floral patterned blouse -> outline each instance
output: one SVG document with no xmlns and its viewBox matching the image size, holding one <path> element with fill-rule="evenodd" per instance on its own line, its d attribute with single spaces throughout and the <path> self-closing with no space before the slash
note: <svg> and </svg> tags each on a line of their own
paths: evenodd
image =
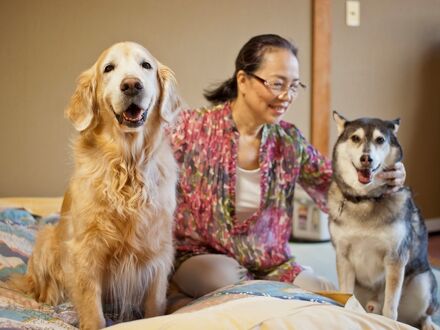
<svg viewBox="0 0 440 330">
<path fill-rule="evenodd" d="M 239 133 L 232 118 L 231 105 L 227 103 L 208 109 L 189 110 L 182 112 L 176 124 L 171 131 L 171 138 L 176 158 L 180 168 L 180 177 L 178 187 L 178 205 L 175 213 L 176 217 L 175 233 L 177 266 L 189 257 L 198 254 L 213 253 L 224 254 L 234 258 L 250 272 L 247 277 L 292 282 L 303 268 L 295 262 L 288 245 L 292 227 L 293 203 L 295 185 L 297 181 L 315 201 L 321 209 L 326 210 L 326 197 L 332 174 L 331 163 L 307 142 L 299 130 L 292 124 L 282 121 L 277 124 L 264 125 L 259 153 L 261 202 L 259 208 L 253 215 L 241 222 L 236 219 L 235 210 L 236 171 Z"/>
</svg>

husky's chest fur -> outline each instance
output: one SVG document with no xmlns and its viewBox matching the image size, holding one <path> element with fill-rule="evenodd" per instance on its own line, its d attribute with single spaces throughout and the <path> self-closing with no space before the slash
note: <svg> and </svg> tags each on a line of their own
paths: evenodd
<svg viewBox="0 0 440 330">
<path fill-rule="evenodd" d="M 377 288 L 382 287 L 385 279 L 384 257 L 399 257 L 398 253 L 404 253 L 407 245 L 406 241 L 409 235 L 409 228 L 410 224 L 406 223 L 406 203 L 409 193 L 405 190 L 389 196 L 385 196 L 379 199 L 368 199 L 356 201 L 347 200 L 343 195 L 337 184 L 332 183 L 329 193 L 329 210 L 332 223 L 331 230 L 333 244 L 337 243 L 352 265 L 358 282 L 366 287 Z"/>
</svg>

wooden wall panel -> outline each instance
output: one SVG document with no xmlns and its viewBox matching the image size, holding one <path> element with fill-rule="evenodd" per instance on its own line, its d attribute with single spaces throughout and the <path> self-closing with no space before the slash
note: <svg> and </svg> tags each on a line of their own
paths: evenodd
<svg viewBox="0 0 440 330">
<path fill-rule="evenodd" d="M 311 143 L 322 153 L 329 156 L 329 141 L 330 85 L 331 31 L 331 5 L 330 0 L 313 0 L 312 7 L 312 66 L 311 117 Z"/>
</svg>

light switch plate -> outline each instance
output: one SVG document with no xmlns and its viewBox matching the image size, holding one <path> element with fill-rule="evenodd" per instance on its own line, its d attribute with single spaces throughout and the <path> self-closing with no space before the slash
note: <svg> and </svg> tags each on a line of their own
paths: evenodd
<svg viewBox="0 0 440 330">
<path fill-rule="evenodd" d="M 346 22 L 347 26 L 360 26 L 360 2 L 358 1 L 348 0 L 350 1 L 346 1 Z"/>
</svg>

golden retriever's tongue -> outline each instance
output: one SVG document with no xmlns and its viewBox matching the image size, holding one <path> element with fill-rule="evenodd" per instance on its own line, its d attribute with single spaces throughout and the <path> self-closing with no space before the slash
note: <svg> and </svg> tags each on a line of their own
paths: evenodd
<svg viewBox="0 0 440 330">
<path fill-rule="evenodd" d="M 127 110 L 123 112 L 123 116 L 125 120 L 132 121 L 138 121 L 142 119 L 142 109 L 139 107 L 133 104 L 131 104 L 127 109 Z"/>
<path fill-rule="evenodd" d="M 361 170 L 357 170 L 358 178 L 359 182 L 363 184 L 367 184 L 371 182 L 371 170 L 369 169 L 363 169 Z"/>
</svg>

